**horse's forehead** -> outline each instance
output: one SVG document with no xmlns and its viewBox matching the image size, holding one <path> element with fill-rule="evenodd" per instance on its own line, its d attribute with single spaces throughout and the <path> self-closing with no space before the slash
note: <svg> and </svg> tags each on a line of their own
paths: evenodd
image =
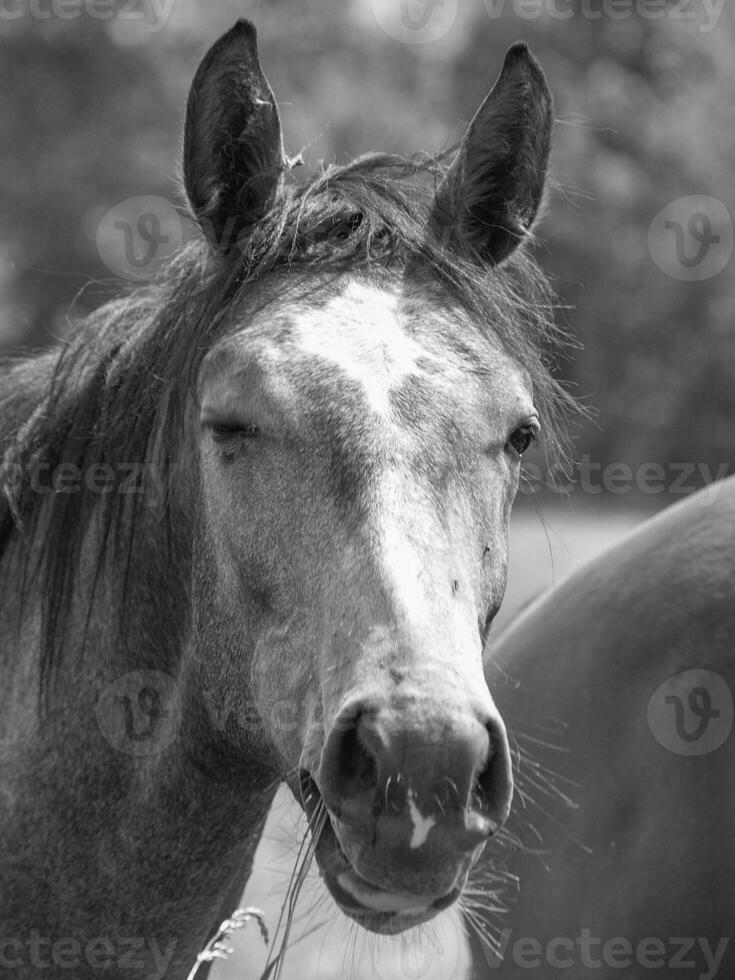
<svg viewBox="0 0 735 980">
<path fill-rule="evenodd" d="M 421 374 L 433 375 L 437 379 L 448 372 L 446 353 L 432 344 L 429 338 L 413 331 L 398 294 L 388 290 L 352 282 L 324 306 L 303 310 L 294 316 L 292 338 L 293 351 L 308 372 L 310 365 L 319 364 L 332 371 L 335 376 L 358 386 L 372 409 L 382 414 L 389 412 L 389 393 L 407 378 Z"/>
<path fill-rule="evenodd" d="M 498 344 L 469 321 L 468 315 L 415 289 L 408 292 L 400 287 L 348 279 L 338 291 L 327 295 L 323 301 L 286 305 L 279 310 L 277 329 L 271 323 L 256 324 L 251 335 L 261 353 L 263 365 L 294 379 L 302 392 L 319 388 L 326 378 L 347 382 L 352 390 L 358 389 L 374 412 L 389 414 L 393 393 L 419 380 L 426 395 L 439 390 L 454 391 L 460 383 L 467 395 L 474 382 L 478 392 L 488 390 L 488 383 L 501 378 L 511 387 L 525 388 L 525 372 L 504 353 Z"/>
</svg>

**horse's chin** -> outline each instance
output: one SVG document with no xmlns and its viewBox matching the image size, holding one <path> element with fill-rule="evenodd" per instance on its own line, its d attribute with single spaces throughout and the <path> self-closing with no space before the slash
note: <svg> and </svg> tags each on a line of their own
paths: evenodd
<svg viewBox="0 0 735 980">
<path fill-rule="evenodd" d="M 319 823 L 315 854 L 320 875 L 335 902 L 343 913 L 367 930 L 384 935 L 395 935 L 427 922 L 455 902 L 463 889 L 455 888 L 446 895 L 438 898 L 388 890 L 369 882 L 356 871 L 343 851 L 330 819 L 327 815 Z M 308 776 L 310 783 L 309 792 L 302 794 L 302 802 L 313 832 L 315 828 L 315 816 L 321 807 L 317 789 Z"/>
</svg>

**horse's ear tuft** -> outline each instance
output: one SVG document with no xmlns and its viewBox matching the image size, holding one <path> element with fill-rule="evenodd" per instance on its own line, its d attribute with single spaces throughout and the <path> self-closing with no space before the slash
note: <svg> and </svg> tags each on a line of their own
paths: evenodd
<svg viewBox="0 0 735 980">
<path fill-rule="evenodd" d="M 544 189 L 553 125 L 553 102 L 544 74 L 524 43 L 516 43 L 508 51 L 498 80 L 470 123 L 453 163 L 437 191 L 432 217 L 433 230 L 450 244 L 468 246 L 485 260 L 498 264 L 510 255 L 529 233 L 538 212 Z"/>
<path fill-rule="evenodd" d="M 239 240 L 265 213 L 272 204 L 282 181 L 285 164 L 279 116 L 274 96 L 259 64 L 255 27 L 248 21 L 240 20 L 211 47 L 196 72 L 188 99 L 184 137 L 183 168 L 185 189 L 194 214 L 211 244 L 225 251 Z"/>
</svg>

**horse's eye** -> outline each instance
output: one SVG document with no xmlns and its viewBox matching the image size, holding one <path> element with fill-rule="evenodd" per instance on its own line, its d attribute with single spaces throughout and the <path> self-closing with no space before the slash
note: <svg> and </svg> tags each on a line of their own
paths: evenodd
<svg viewBox="0 0 735 980">
<path fill-rule="evenodd" d="M 521 425 L 512 432 L 507 445 L 520 456 L 529 448 L 536 435 L 536 428 L 531 425 Z"/>
<path fill-rule="evenodd" d="M 225 424 L 210 424 L 208 427 L 210 431 L 212 438 L 215 442 L 222 442 L 239 437 L 240 438 L 255 438 L 259 433 L 256 425 L 250 425 L 244 426 Z"/>
</svg>

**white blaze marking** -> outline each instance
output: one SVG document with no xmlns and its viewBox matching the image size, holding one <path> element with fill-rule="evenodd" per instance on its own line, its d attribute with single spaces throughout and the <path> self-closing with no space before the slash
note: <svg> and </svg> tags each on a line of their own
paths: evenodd
<svg viewBox="0 0 735 980">
<path fill-rule="evenodd" d="M 436 817 L 424 817 L 419 810 L 415 802 L 415 792 L 411 789 L 408 793 L 408 803 L 409 813 L 413 826 L 412 834 L 409 844 L 409 849 L 416 849 L 422 846 L 426 842 L 430 829 L 437 824 Z"/>
<path fill-rule="evenodd" d="M 431 618 L 424 582 L 436 574 L 434 565 L 435 550 L 426 544 L 435 532 L 436 522 L 432 504 L 410 479 L 410 475 L 398 468 L 382 473 L 376 496 L 375 519 L 378 530 L 381 563 L 385 584 L 395 603 L 395 609 L 408 638 L 426 637 Z M 409 487 L 414 493 L 409 498 Z"/>
<path fill-rule="evenodd" d="M 383 417 L 390 414 L 389 392 L 408 376 L 420 373 L 415 361 L 421 356 L 428 356 L 422 346 L 405 334 L 400 321 L 397 297 L 383 290 L 356 282 L 349 282 L 342 293 L 328 302 L 318 311 L 300 314 L 298 320 L 300 349 L 336 366 L 346 377 L 360 385 L 371 408 Z"/>
</svg>

